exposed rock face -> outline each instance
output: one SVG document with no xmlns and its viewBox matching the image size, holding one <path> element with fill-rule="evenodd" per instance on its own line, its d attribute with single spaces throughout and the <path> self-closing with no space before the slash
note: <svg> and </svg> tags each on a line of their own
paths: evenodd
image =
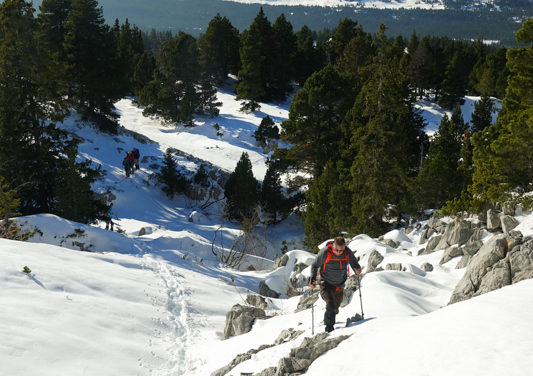
<svg viewBox="0 0 533 376">
<path fill-rule="evenodd" d="M 524 244 L 515 246 L 509 254 L 508 258 L 510 266 L 512 283 L 516 283 L 522 280 L 533 278 L 533 239 L 527 239 Z"/>
<path fill-rule="evenodd" d="M 343 300 L 341 303 L 341 307 L 342 307 L 346 306 L 349 302 L 351 297 L 355 291 L 359 288 L 359 283 L 360 279 L 362 279 L 364 275 L 362 274 L 358 276 L 356 275 L 351 275 L 347 280 L 344 287 L 343 294 Z"/>
<path fill-rule="evenodd" d="M 465 253 L 464 255 L 459 262 L 456 267 L 456 269 L 461 269 L 467 267 L 472 257 L 471 255 Z"/>
<path fill-rule="evenodd" d="M 258 318 L 265 318 L 266 316 L 264 310 L 259 308 L 253 307 L 243 306 L 239 304 L 235 304 L 232 308 L 226 315 L 226 324 L 224 330 L 224 339 L 231 338 L 229 337 L 246 333 L 250 331 L 257 317 Z"/>
<path fill-rule="evenodd" d="M 391 239 L 384 239 L 382 242 L 392 248 L 397 248 L 399 244 L 395 241 Z"/>
<path fill-rule="evenodd" d="M 502 230 L 504 233 L 508 233 L 518 226 L 518 222 L 515 218 L 508 215 L 501 215 L 500 218 L 501 226 Z"/>
<path fill-rule="evenodd" d="M 269 287 L 265 281 L 261 281 L 258 289 L 260 295 L 268 297 L 277 298 L 281 295 L 280 294 Z"/>
<path fill-rule="evenodd" d="M 283 256 L 274 260 L 273 270 L 283 266 L 286 266 L 289 259 L 290 258 L 286 255 L 283 255 Z"/>
<path fill-rule="evenodd" d="M 338 344 L 350 337 L 346 335 L 329 338 L 327 333 L 321 333 L 311 338 L 305 338 L 300 346 L 291 350 L 289 357 L 281 358 L 277 367 L 270 367 L 253 376 L 270 376 L 293 375 L 299 375 L 304 373 L 317 358 L 326 352 L 338 346 Z"/>
<path fill-rule="evenodd" d="M 470 238 L 472 236 L 473 230 L 470 222 L 462 220 L 458 220 L 460 221 L 455 221 L 448 224 L 441 240 L 435 249 L 437 250 L 444 249 L 456 244 L 461 245 L 465 244 Z"/>
<path fill-rule="evenodd" d="M 257 295 L 253 295 L 251 294 L 246 296 L 246 303 L 249 304 L 254 307 L 262 309 L 267 309 L 268 305 L 265 298 L 261 296 Z"/>
<path fill-rule="evenodd" d="M 369 273 L 375 271 L 377 266 L 382 262 L 384 258 L 378 251 L 374 250 L 373 250 L 369 256 L 367 268 L 367 273 Z"/>
<path fill-rule="evenodd" d="M 211 376 L 222 376 L 226 375 L 234 368 L 241 363 L 250 359 L 255 354 L 266 349 L 279 345 L 292 340 L 296 338 L 301 335 L 304 331 L 296 331 L 291 328 L 290 329 L 282 331 L 276 340 L 274 344 L 265 344 L 256 349 L 249 350 L 248 352 L 237 355 L 229 364 L 211 373 Z"/>
<path fill-rule="evenodd" d="M 490 231 L 495 231 L 499 229 L 501 225 L 499 213 L 498 211 L 491 209 L 490 208 L 487 212 L 487 229 Z"/>
<path fill-rule="evenodd" d="M 299 312 L 306 309 L 311 308 L 314 303 L 318 300 L 319 296 L 319 288 L 316 288 L 307 294 L 305 294 L 301 296 L 295 312 Z"/>
<path fill-rule="evenodd" d="M 465 274 L 456 287 L 450 300 L 449 304 L 468 299 L 476 295 L 482 283 L 482 280 L 485 276 L 493 267 L 496 264 L 505 257 L 508 251 L 508 244 L 506 236 L 503 234 L 493 236 L 485 245 L 481 248 L 475 258 L 472 259 Z M 483 286 L 490 285 L 486 281 Z"/>
<path fill-rule="evenodd" d="M 429 254 L 435 251 L 436 250 L 438 245 L 443 237 L 443 235 L 436 235 L 429 239 L 429 240 L 425 249 L 421 254 Z"/>
<path fill-rule="evenodd" d="M 441 260 L 440 260 L 439 264 L 442 265 L 446 263 L 455 257 L 463 255 L 463 250 L 457 246 L 451 246 L 446 249 Z"/>
</svg>

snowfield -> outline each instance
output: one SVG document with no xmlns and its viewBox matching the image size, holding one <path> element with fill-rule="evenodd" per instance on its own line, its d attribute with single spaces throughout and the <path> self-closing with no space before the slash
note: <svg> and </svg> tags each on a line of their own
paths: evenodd
<svg viewBox="0 0 533 376">
<path fill-rule="evenodd" d="M 445 9 L 444 2 L 441 0 L 385 0 L 323 0 L 225 0 L 229 1 L 247 4 L 264 4 L 274 6 L 307 6 L 330 7 L 339 7 L 350 6 L 358 8 L 393 9 L 431 9 L 435 10 L 440 9 Z"/>
<path fill-rule="evenodd" d="M 297 214 L 266 230 L 267 253 L 246 260 L 255 270 L 236 270 L 222 267 L 211 251 L 214 231 L 224 224 L 220 231 L 226 248 L 239 232 L 238 224 L 223 222 L 220 203 L 201 211 L 199 202 L 180 196 L 170 201 L 155 184 L 153 174 L 169 146 L 185 153 L 177 158 L 183 172 L 192 177 L 202 161 L 230 173 L 244 150 L 250 154 L 257 179 L 262 180 L 267 156 L 255 143 L 253 132 L 267 113 L 278 123 L 287 118 L 289 103 L 261 105 L 261 111 L 251 115 L 238 112 L 239 104 L 230 90 L 220 90 L 218 99 L 224 103 L 218 118 L 200 118 L 195 128 L 162 125 L 158 120 L 145 118 L 128 98 L 117 103 L 121 125 L 130 131 L 111 137 L 98 132 L 72 115 L 61 126 L 83 138 L 79 156 L 101 164 L 107 175 L 93 186 L 98 192 L 113 192 L 118 232 L 105 231 L 102 223 L 83 225 L 46 213 L 17 219 L 24 228 L 37 231 L 28 243 L 0 239 L 0 375 L 17 376 L 40 375 L 115 375 L 206 376 L 229 363 L 237 355 L 275 341 L 283 330 L 293 328 L 304 333 L 281 345 L 260 351 L 227 374 L 256 373 L 274 365 L 313 332 L 323 332 L 324 302 L 319 299 L 314 308 L 314 323 L 309 309 L 294 313 L 300 297 L 267 298 L 267 320 L 257 320 L 251 332 L 222 341 L 226 315 L 234 304 L 245 304 L 246 294 L 256 294 L 261 281 L 266 280 L 270 288 L 285 290 L 295 264 L 307 264 L 301 275 L 308 276 L 314 256 L 302 249 L 303 227 Z M 348 242 L 356 254 L 365 272 L 370 253 L 375 250 L 385 257 L 381 264 L 402 263 L 405 272 L 387 270 L 366 274 L 361 289 L 365 320 L 345 326 L 346 319 L 362 312 L 358 291 L 346 307 L 340 309 L 332 337 L 348 334 L 349 338 L 312 363 L 305 375 L 484 375 L 526 375 L 533 367 L 533 280 L 528 280 L 447 307 L 451 294 L 466 269 L 456 269 L 458 258 L 439 266 L 444 250 L 421 256 L 415 256 L 424 245 L 419 245 L 421 229 L 407 234 L 395 229 L 383 236 L 400 244 L 396 249 L 361 233 Z M 127 180 L 120 169 L 123 154 L 135 146 L 141 151 L 141 169 Z M 445 111 L 427 103 L 418 103 L 426 119 L 434 119 L 428 124 L 427 133 L 434 131 Z M 533 214 L 527 212 L 517 217 L 523 236 L 533 236 Z M 281 255 L 282 240 L 287 242 L 287 266 L 272 270 L 273 260 Z M 470 119 L 475 98 L 469 97 L 463 106 L 465 121 Z M 426 273 L 421 266 L 428 261 L 435 269 Z M 32 272 L 21 271 L 26 265 Z M 487 233 L 484 242 L 492 236 Z"/>
</svg>

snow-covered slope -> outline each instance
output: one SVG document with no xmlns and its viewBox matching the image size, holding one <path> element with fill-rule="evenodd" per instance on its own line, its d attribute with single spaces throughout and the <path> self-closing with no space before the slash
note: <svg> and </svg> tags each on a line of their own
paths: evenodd
<svg viewBox="0 0 533 376">
<path fill-rule="evenodd" d="M 446 9 L 442 0 L 359 0 L 354 1 L 350 0 L 225 0 L 229 1 L 247 4 L 266 4 L 276 6 L 311 6 L 330 7 L 351 6 L 359 8 L 393 9 L 398 9 L 402 8 L 407 9 Z"/>
<path fill-rule="evenodd" d="M 234 96 L 228 90 L 218 93 L 223 105 L 219 118 L 198 120 L 197 128 L 171 128 L 143 117 L 127 98 L 118 103 L 122 125 L 154 142 L 128 132 L 112 137 L 101 134 L 72 115 L 62 126 L 83 138 L 79 153 L 101 164 L 107 175 L 94 188 L 116 196 L 114 208 L 120 233 L 102 230 L 102 224 L 84 225 L 46 214 L 19 218 L 25 228 L 38 230 L 30 242 L 0 241 L 0 374 L 14 376 L 41 375 L 180 375 L 205 376 L 230 362 L 236 355 L 274 342 L 282 330 L 292 328 L 304 332 L 289 342 L 259 352 L 229 372 L 233 375 L 249 372 L 257 373 L 275 364 L 312 333 L 311 309 L 295 312 L 300 297 L 268 298 L 266 313 L 272 318 L 257 321 L 251 332 L 225 340 L 221 340 L 227 312 L 235 303 L 244 304 L 246 295 L 256 293 L 262 279 L 279 291 L 285 290 L 295 264 L 309 265 L 314 256 L 302 250 L 302 224 L 295 215 L 265 231 L 269 247 L 266 258 L 256 257 L 249 261 L 257 270 L 238 271 L 221 266 L 210 250 L 214 232 L 223 222 L 220 213 L 221 206 L 213 205 L 202 212 L 199 203 L 181 196 L 170 201 L 154 183 L 152 176 L 167 147 L 177 148 L 197 158 L 179 157 L 180 168 L 191 176 L 202 160 L 217 168 L 232 171 L 243 150 L 255 156 L 254 172 L 259 179 L 266 157 L 253 141 L 253 131 L 267 113 L 278 123 L 287 117 L 288 103 L 261 106 L 261 112 L 250 115 L 240 114 Z M 382 264 L 402 263 L 404 272 L 386 270 L 367 274 L 362 281 L 362 300 L 366 320 L 344 328 L 345 320 L 361 310 L 357 294 L 340 312 L 332 336 L 347 335 L 351 337 L 313 363 L 306 375 L 354 374 L 367 375 L 443 375 L 447 374 L 520 375 L 533 366 L 531 280 L 450 306 L 445 306 L 465 269 L 456 269 L 457 258 L 439 266 L 444 250 L 418 257 L 420 229 L 407 234 L 395 230 L 383 236 L 400 244 L 396 249 L 363 234 L 351 239 L 350 245 L 366 268 L 371 251 L 376 250 L 384 257 Z M 141 169 L 128 179 L 122 175 L 121 162 L 124 152 L 137 145 L 141 152 Z M 272 258 L 279 256 L 284 239 L 289 249 L 287 265 L 272 272 Z M 325 305 L 321 299 L 314 306 L 314 331 L 321 331 Z M 525 236 L 533 234 L 533 215 L 525 213 L 517 227 Z M 226 248 L 238 231 L 238 225 L 224 222 L 223 239 Z M 422 264 L 428 262 L 435 266 L 433 272 L 423 272 Z M 197 220 L 189 221 L 190 213 L 198 211 Z M 223 135 L 217 137 L 216 122 Z M 310 275 L 308 265 L 301 276 Z M 437 118 L 445 112 L 436 108 Z M 32 273 L 21 272 L 26 265 Z"/>
</svg>

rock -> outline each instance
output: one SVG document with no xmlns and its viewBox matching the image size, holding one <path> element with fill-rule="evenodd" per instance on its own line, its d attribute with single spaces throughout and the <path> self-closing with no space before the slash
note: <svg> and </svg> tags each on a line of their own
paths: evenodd
<svg viewBox="0 0 533 376">
<path fill-rule="evenodd" d="M 382 262 L 384 258 L 377 250 L 373 250 L 369 256 L 367 267 L 367 271 L 365 272 L 369 273 L 375 271 L 377 266 Z"/>
<path fill-rule="evenodd" d="M 472 256 L 468 254 L 464 254 L 464 255 L 459 262 L 456 267 L 456 269 L 461 269 L 467 267 L 469 263 L 472 258 Z"/>
<path fill-rule="evenodd" d="M 260 282 L 258 291 L 260 295 L 268 297 L 277 298 L 281 295 L 277 292 L 271 289 L 264 280 Z"/>
<path fill-rule="evenodd" d="M 363 317 L 358 313 L 357 312 L 354 316 L 350 317 L 348 317 L 346 322 L 346 326 L 348 326 L 352 323 L 354 323 L 363 320 Z"/>
<path fill-rule="evenodd" d="M 503 214 L 505 215 L 512 216 L 515 214 L 515 210 L 513 206 L 509 203 L 507 203 L 503 205 Z"/>
<path fill-rule="evenodd" d="M 351 275 L 347 280 L 344 287 L 343 294 L 343 299 L 341 303 L 341 307 L 342 307 L 346 306 L 349 302 L 351 297 L 355 291 L 359 288 L 359 280 L 363 277 L 362 273 L 359 277 L 359 279 L 357 275 Z"/>
<path fill-rule="evenodd" d="M 430 272 L 434 270 L 434 268 L 432 264 L 428 262 L 425 263 L 421 265 L 421 269 L 426 272 Z"/>
<path fill-rule="evenodd" d="M 514 215 L 517 216 L 523 215 L 523 211 L 522 204 L 518 203 L 515 208 L 515 210 Z"/>
<path fill-rule="evenodd" d="M 286 265 L 289 259 L 288 254 L 287 256 L 286 254 L 281 257 L 274 260 L 273 270 Z"/>
<path fill-rule="evenodd" d="M 438 218 L 438 217 L 433 216 L 429 219 L 428 224 L 429 228 L 431 228 L 435 230 L 435 232 L 442 232 L 446 225 L 447 224 Z"/>
<path fill-rule="evenodd" d="M 280 360 L 276 369 L 268 368 L 257 374 L 255 376 L 286 375 L 298 375 L 303 374 L 316 359 L 328 351 L 338 346 L 339 343 L 350 337 L 348 336 L 342 335 L 329 338 L 327 333 L 321 333 L 312 338 L 305 338 L 299 347 L 291 349 L 289 356 L 281 359 Z"/>
<path fill-rule="evenodd" d="M 424 251 L 419 253 L 420 255 L 425 254 L 429 254 L 435 251 L 440 242 L 443 237 L 443 235 L 436 235 L 430 238 Z"/>
<path fill-rule="evenodd" d="M 508 233 L 516 227 L 518 226 L 519 222 L 513 217 L 509 215 L 501 215 L 500 218 L 501 223 L 501 227 L 504 233 Z"/>
<path fill-rule="evenodd" d="M 202 223 L 206 221 L 206 216 L 201 213 L 197 211 L 192 211 L 189 216 L 188 219 L 189 222 L 196 223 Z"/>
<path fill-rule="evenodd" d="M 473 296 L 478 290 L 483 278 L 487 272 L 491 270 L 492 266 L 505 257 L 508 250 L 508 245 L 506 236 L 503 234 L 494 236 L 481 247 L 475 258 L 472 259 L 464 275 L 455 288 L 449 303 L 450 304 L 468 299 Z"/>
<path fill-rule="evenodd" d="M 301 296 L 295 312 L 299 312 L 303 310 L 311 308 L 314 303 L 318 300 L 319 296 L 319 288 L 315 288 L 309 293 Z"/>
<path fill-rule="evenodd" d="M 455 244 L 462 245 L 466 243 L 472 235 L 473 231 L 471 225 L 471 223 L 467 221 L 462 220 L 460 221 L 452 222 L 447 228 L 444 237 L 449 246 Z"/>
<path fill-rule="evenodd" d="M 512 283 L 516 283 L 522 280 L 533 278 L 533 240 L 528 240 L 523 244 L 519 246 L 514 247 L 512 251 L 509 253 L 508 258 L 510 266 Z"/>
<path fill-rule="evenodd" d="M 499 215 L 500 213 L 490 208 L 487 212 L 487 229 L 490 231 L 495 231 L 499 229 L 501 225 L 500 219 Z"/>
<path fill-rule="evenodd" d="M 500 288 L 507 285 L 511 285 L 511 272 L 509 263 L 507 259 L 502 259 L 497 263 L 484 275 L 482 279 L 479 287 L 474 295 L 475 296 L 483 294 Z"/>
<path fill-rule="evenodd" d="M 288 329 L 287 331 L 287 329 L 283 330 L 275 341 L 275 345 L 279 345 L 287 342 L 292 340 L 296 338 L 303 333 L 305 332 L 303 331 L 296 331 L 292 328 Z"/>
<path fill-rule="evenodd" d="M 421 245 L 425 243 L 428 237 L 427 235 L 429 231 L 429 228 L 425 228 L 427 229 L 424 229 L 419 240 L 419 244 Z"/>
<path fill-rule="evenodd" d="M 483 242 L 479 240 L 477 241 L 471 242 L 469 241 L 463 248 L 463 252 L 465 255 L 469 255 L 472 256 L 476 254 L 481 247 L 482 247 L 483 243 Z"/>
<path fill-rule="evenodd" d="M 146 235 L 146 230 L 143 226 L 139 231 L 138 236 L 141 236 Z"/>
<path fill-rule="evenodd" d="M 249 332 L 251 330 L 256 318 L 265 318 L 266 316 L 264 310 L 259 308 L 253 307 L 243 306 L 239 304 L 235 304 L 226 316 L 226 324 L 224 330 L 224 339 Z"/>
<path fill-rule="evenodd" d="M 400 243 L 398 243 L 391 239 L 384 239 L 383 242 L 385 244 L 392 248 L 397 248 L 399 244 Z"/>
<path fill-rule="evenodd" d="M 402 264 L 400 263 L 390 263 L 386 265 L 386 270 L 402 271 Z"/>
<path fill-rule="evenodd" d="M 304 263 L 297 263 L 294 267 L 293 272 L 297 273 L 301 273 L 302 271 L 308 267 L 308 265 Z"/>
<path fill-rule="evenodd" d="M 247 304 L 250 304 L 251 306 L 259 308 L 265 310 L 268 306 L 268 305 L 265 298 L 259 295 L 251 294 L 247 295 L 245 300 Z"/>
<path fill-rule="evenodd" d="M 441 260 L 440 260 L 439 264 L 442 265 L 446 263 L 455 257 L 463 255 L 463 250 L 457 246 L 451 246 L 446 249 Z"/>
</svg>

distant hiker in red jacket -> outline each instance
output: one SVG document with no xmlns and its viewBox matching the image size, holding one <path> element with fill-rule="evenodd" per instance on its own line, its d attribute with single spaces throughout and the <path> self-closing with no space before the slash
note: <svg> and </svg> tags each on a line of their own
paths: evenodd
<svg viewBox="0 0 533 376">
<path fill-rule="evenodd" d="M 345 239 L 342 237 L 337 237 L 332 241 L 327 243 L 327 247 L 319 252 L 315 261 L 312 265 L 309 285 L 311 289 L 314 289 L 318 270 L 320 273 L 320 294 L 322 298 L 326 303 L 326 311 L 324 317 L 325 331 L 330 332 L 334 330 L 335 318 L 343 298 L 343 294 L 344 284 L 348 277 L 348 265 L 350 265 L 357 275 L 361 273 L 361 268 L 356 258 L 353 253 L 345 244 Z"/>
<path fill-rule="evenodd" d="M 128 151 L 126 154 L 125 158 L 123 160 L 123 164 L 126 176 L 127 177 L 134 173 L 133 170 L 134 159 L 133 155 L 131 151 Z"/>
<path fill-rule="evenodd" d="M 136 170 L 140 169 L 139 168 L 139 163 L 140 153 L 138 149 L 137 148 L 133 148 L 132 150 L 132 154 L 134 158 L 133 168 Z"/>
</svg>

